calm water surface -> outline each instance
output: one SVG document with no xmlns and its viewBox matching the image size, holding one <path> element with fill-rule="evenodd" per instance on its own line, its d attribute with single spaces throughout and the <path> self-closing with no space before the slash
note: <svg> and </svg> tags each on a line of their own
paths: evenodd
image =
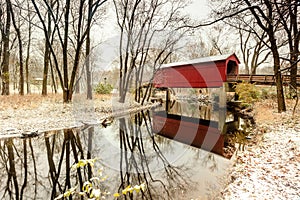
<svg viewBox="0 0 300 200">
<path fill-rule="evenodd" d="M 132 114 L 122 118 L 114 119 L 112 123 L 105 128 L 101 126 L 93 126 L 82 129 L 64 130 L 47 133 L 40 137 L 28 139 L 9 139 L 0 141 L 0 166 L 1 170 L 0 199 L 52 199 L 65 192 L 69 188 L 77 186 L 78 193 L 85 182 L 93 177 L 100 177 L 99 170 L 101 169 L 102 177 L 107 177 L 95 186 L 109 192 L 105 199 L 114 199 L 113 194 L 121 191 L 129 185 L 139 185 L 144 183 L 147 189 L 141 193 L 118 197 L 121 199 L 213 199 L 223 187 L 227 177 L 231 161 L 216 154 L 175 141 L 153 133 L 153 111 L 146 111 L 136 114 Z M 93 168 L 88 167 L 72 170 L 71 166 L 80 159 L 90 159 L 95 157 L 96 161 Z M 203 114 L 196 105 L 195 114 L 191 114 L 192 118 Z M 180 115 L 189 113 L 177 105 L 176 109 L 181 111 Z M 217 117 L 205 110 L 204 117 Z"/>
</svg>

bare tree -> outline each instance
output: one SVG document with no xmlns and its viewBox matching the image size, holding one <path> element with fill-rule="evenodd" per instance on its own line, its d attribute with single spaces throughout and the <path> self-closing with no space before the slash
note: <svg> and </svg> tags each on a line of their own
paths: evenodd
<svg viewBox="0 0 300 200">
<path fill-rule="evenodd" d="M 278 27 L 280 26 L 280 22 L 279 17 L 274 5 L 274 1 L 270 0 L 255 1 L 249 0 L 238 0 L 233 2 L 227 8 L 227 12 L 222 11 L 223 15 L 218 19 L 212 22 L 206 23 L 199 25 L 193 27 L 198 27 L 206 25 L 210 25 L 220 21 L 226 20 L 245 12 L 250 11 L 251 15 L 255 18 L 255 21 L 260 29 L 267 33 L 268 39 L 268 46 L 272 53 L 273 57 L 273 67 L 276 80 L 277 92 L 278 112 L 286 111 L 281 74 L 280 64 L 279 43 L 278 45 L 277 35 Z"/>
<path fill-rule="evenodd" d="M 51 42 L 50 43 L 46 42 L 45 44 L 44 53 L 44 67 L 43 76 L 42 91 L 42 95 L 45 96 L 47 95 L 48 76 L 48 75 L 50 63 L 50 56 L 51 54 L 50 45 L 53 45 L 53 34 L 56 29 L 52 31 L 52 26 L 51 11 L 54 7 L 57 2 L 52 0 L 48 0 L 47 2 L 49 5 L 48 10 L 46 14 L 46 18 L 45 21 L 47 24 L 47 30 L 44 31 L 45 35 L 45 37 L 47 37 L 49 38 Z"/>
<path fill-rule="evenodd" d="M 194 40 L 193 39 L 193 43 L 187 45 L 187 48 L 185 49 L 189 59 L 196 59 L 196 58 L 208 56 L 208 51 L 209 53 L 208 47 L 202 39 L 197 36 L 199 38 Z"/>
<path fill-rule="evenodd" d="M 87 34 L 90 28 L 87 24 L 91 23 L 92 20 L 87 20 L 86 14 L 87 0 L 80 0 L 78 4 L 78 2 L 72 2 L 71 0 L 67 0 L 60 2 L 56 1 L 55 7 L 51 9 L 51 5 L 45 0 L 42 2 L 44 3 L 38 5 L 35 0 L 32 0 L 33 5 L 41 23 L 44 32 L 46 37 L 46 41 L 49 46 L 54 62 L 55 67 L 58 75 L 63 92 L 63 98 L 64 102 L 71 102 L 75 86 L 77 73 L 79 69 L 80 61 L 80 57 L 82 53 L 84 41 L 86 40 Z M 58 44 L 61 49 L 62 57 L 62 70 L 58 63 L 58 57 L 61 56 L 54 51 L 54 47 L 49 36 L 47 32 L 47 26 L 45 21 L 41 14 L 42 7 L 46 7 L 48 12 L 51 14 L 51 19 L 54 23 L 55 35 L 58 39 Z M 92 19 L 97 11 L 106 0 L 96 0 L 91 2 L 92 4 L 91 13 L 90 17 Z M 73 17 L 75 12 L 77 18 Z M 73 26 L 73 32 L 71 28 L 72 28 Z M 73 50 L 70 48 L 73 47 Z"/>
<path fill-rule="evenodd" d="M 251 31 L 244 31 L 242 27 L 238 29 L 240 41 L 240 49 L 242 53 L 242 57 L 245 65 L 246 73 L 249 74 L 255 75 L 256 73 L 257 68 L 267 60 L 271 53 L 267 45 L 264 45 L 268 42 L 266 32 L 261 33 L 259 38 Z"/>
<path fill-rule="evenodd" d="M 257 24 L 251 13 L 247 12 L 243 12 L 238 14 L 224 20 L 223 22 L 229 27 L 231 28 L 228 35 L 232 35 L 230 33 L 238 33 L 239 41 L 240 42 L 239 47 L 242 55 L 242 59 L 245 65 L 245 69 L 247 74 L 255 74 L 258 67 L 262 64 L 267 61 L 271 53 L 268 47 L 268 37 L 265 31 L 260 28 Z M 243 4 L 234 3 L 232 4 L 228 1 L 222 1 L 216 0 L 211 2 L 212 11 L 214 18 L 219 18 L 225 15 L 234 11 L 237 12 Z"/>
<path fill-rule="evenodd" d="M 87 30 L 86 47 L 86 69 L 87 87 L 87 99 L 91 99 L 93 98 L 92 93 L 92 77 L 91 73 L 90 58 L 91 43 L 90 36 L 90 32 L 92 21 L 92 8 L 93 0 L 89 0 L 88 3 L 88 17 Z"/>
<path fill-rule="evenodd" d="M 264 30 L 267 34 L 269 39 L 270 47 L 271 52 L 272 50 L 274 68 L 274 72 L 276 80 L 277 92 L 277 94 L 278 112 L 282 112 L 287 110 L 286 109 L 283 90 L 282 80 L 280 68 L 280 57 L 278 49 L 278 47 L 276 39 L 276 31 L 275 33 L 276 28 L 279 24 L 279 20 L 276 20 L 276 13 L 274 13 L 274 6 L 273 6 L 271 1 L 267 0 L 263 0 L 266 10 L 262 10 L 264 9 L 260 6 L 258 6 L 252 7 L 256 4 L 254 3 L 253 3 L 248 0 L 244 0 L 244 1 L 248 7 L 251 7 L 250 10 L 252 14 L 255 18 L 259 27 Z"/>
<path fill-rule="evenodd" d="M 180 13 L 181 9 L 185 7 L 186 3 L 178 0 L 173 0 L 169 1 L 163 0 L 152 0 L 148 1 L 144 0 L 136 0 L 132 1 L 124 0 L 113 0 L 116 12 L 118 25 L 120 29 L 119 56 L 119 63 L 120 67 L 119 74 L 119 101 L 124 102 L 131 84 L 133 84 L 135 89 L 135 101 L 143 103 L 149 93 L 149 86 L 143 95 L 140 89 L 144 80 L 145 71 L 147 63 L 151 63 L 151 68 L 153 72 L 170 56 L 175 49 L 179 40 L 184 34 L 185 30 L 175 30 L 184 23 L 187 19 Z"/>
<path fill-rule="evenodd" d="M 230 46 L 228 42 L 229 41 L 229 37 L 231 36 L 230 32 L 233 31 L 227 28 L 229 27 L 225 27 L 220 24 L 215 24 L 210 27 L 210 32 L 208 35 L 209 41 L 210 39 L 211 48 L 209 54 L 210 56 L 217 55 L 229 54 L 232 46 L 234 46 L 231 42 Z"/>
<path fill-rule="evenodd" d="M 298 7 L 300 6 L 299 1 L 295 0 L 285 0 L 281 2 L 275 1 L 273 3 L 276 8 L 276 12 L 277 12 L 279 16 L 279 20 L 282 25 L 284 30 L 287 37 L 288 44 L 289 50 L 289 54 L 290 70 L 291 81 L 290 84 L 290 91 L 294 91 L 291 94 L 295 93 L 297 86 L 297 66 L 299 54 L 299 43 L 300 39 L 299 22 L 299 15 L 300 15 Z"/>
<path fill-rule="evenodd" d="M 23 53 L 23 46 L 21 33 L 20 26 L 21 26 L 19 17 L 18 18 L 15 16 L 15 12 L 18 10 L 13 10 L 13 8 L 11 2 L 8 5 L 10 6 L 12 22 L 13 22 L 13 26 L 16 32 L 16 34 L 18 42 L 18 46 L 19 62 L 19 93 L 20 95 L 24 95 L 24 70 Z M 18 9 L 19 13 L 17 13 L 18 15 L 19 16 L 21 15 L 20 11 L 22 10 Z"/>
<path fill-rule="evenodd" d="M 30 1 L 28 0 L 26 1 L 27 5 L 27 14 L 26 18 L 28 25 L 28 35 L 27 50 L 25 62 L 25 79 L 27 91 L 27 94 L 29 94 L 31 93 L 30 88 L 29 73 L 29 69 L 30 55 L 31 47 L 32 35 L 33 27 L 32 23 L 34 18 L 35 18 L 35 14 L 34 14 L 29 10 L 31 10 Z"/>
</svg>

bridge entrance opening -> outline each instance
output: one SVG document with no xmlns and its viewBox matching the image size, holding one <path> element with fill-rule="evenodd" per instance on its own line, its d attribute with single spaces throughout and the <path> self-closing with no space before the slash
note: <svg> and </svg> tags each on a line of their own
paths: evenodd
<svg viewBox="0 0 300 200">
<path fill-rule="evenodd" d="M 227 65 L 227 73 L 226 71 L 227 75 L 236 75 L 237 73 L 237 63 L 234 61 L 230 60 Z"/>
</svg>

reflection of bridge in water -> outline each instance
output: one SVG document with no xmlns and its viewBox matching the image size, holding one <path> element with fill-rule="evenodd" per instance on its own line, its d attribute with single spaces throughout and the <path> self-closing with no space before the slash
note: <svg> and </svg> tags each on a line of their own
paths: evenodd
<svg viewBox="0 0 300 200">
<path fill-rule="evenodd" d="M 163 112 L 156 112 L 153 116 L 153 128 L 154 132 L 164 136 L 171 139 L 193 146 L 200 148 L 222 155 L 223 153 L 224 141 L 224 137 L 221 132 L 218 128 L 218 122 L 216 121 L 205 120 L 197 118 L 178 115 L 170 114 Z"/>
</svg>

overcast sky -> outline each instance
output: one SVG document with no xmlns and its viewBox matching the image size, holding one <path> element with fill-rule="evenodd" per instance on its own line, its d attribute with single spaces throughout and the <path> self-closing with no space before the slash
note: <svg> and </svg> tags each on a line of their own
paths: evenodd
<svg viewBox="0 0 300 200">
<path fill-rule="evenodd" d="M 101 54 L 101 56 L 98 61 L 98 63 L 101 63 L 101 66 L 97 66 L 102 69 L 104 68 L 106 69 L 108 68 L 110 64 L 109 64 L 118 54 L 117 47 L 119 43 L 117 42 L 119 38 L 118 37 L 118 33 L 119 29 L 116 24 L 115 14 L 113 9 L 110 9 L 108 15 L 108 20 L 105 21 L 103 26 L 102 29 L 101 34 L 99 34 L 99 28 L 93 29 L 92 34 L 96 43 L 99 43 L 99 47 L 98 45 L 95 51 Z M 210 9 L 208 5 L 207 0 L 192 0 L 192 3 L 186 8 L 186 12 L 189 14 L 192 19 L 197 20 L 205 19 L 209 13 Z"/>
<path fill-rule="evenodd" d="M 209 13 L 210 9 L 208 5 L 207 0 L 193 0 L 192 4 L 187 7 L 187 12 L 190 13 L 191 17 L 192 17 L 196 19 L 203 19 L 207 17 Z"/>
</svg>

